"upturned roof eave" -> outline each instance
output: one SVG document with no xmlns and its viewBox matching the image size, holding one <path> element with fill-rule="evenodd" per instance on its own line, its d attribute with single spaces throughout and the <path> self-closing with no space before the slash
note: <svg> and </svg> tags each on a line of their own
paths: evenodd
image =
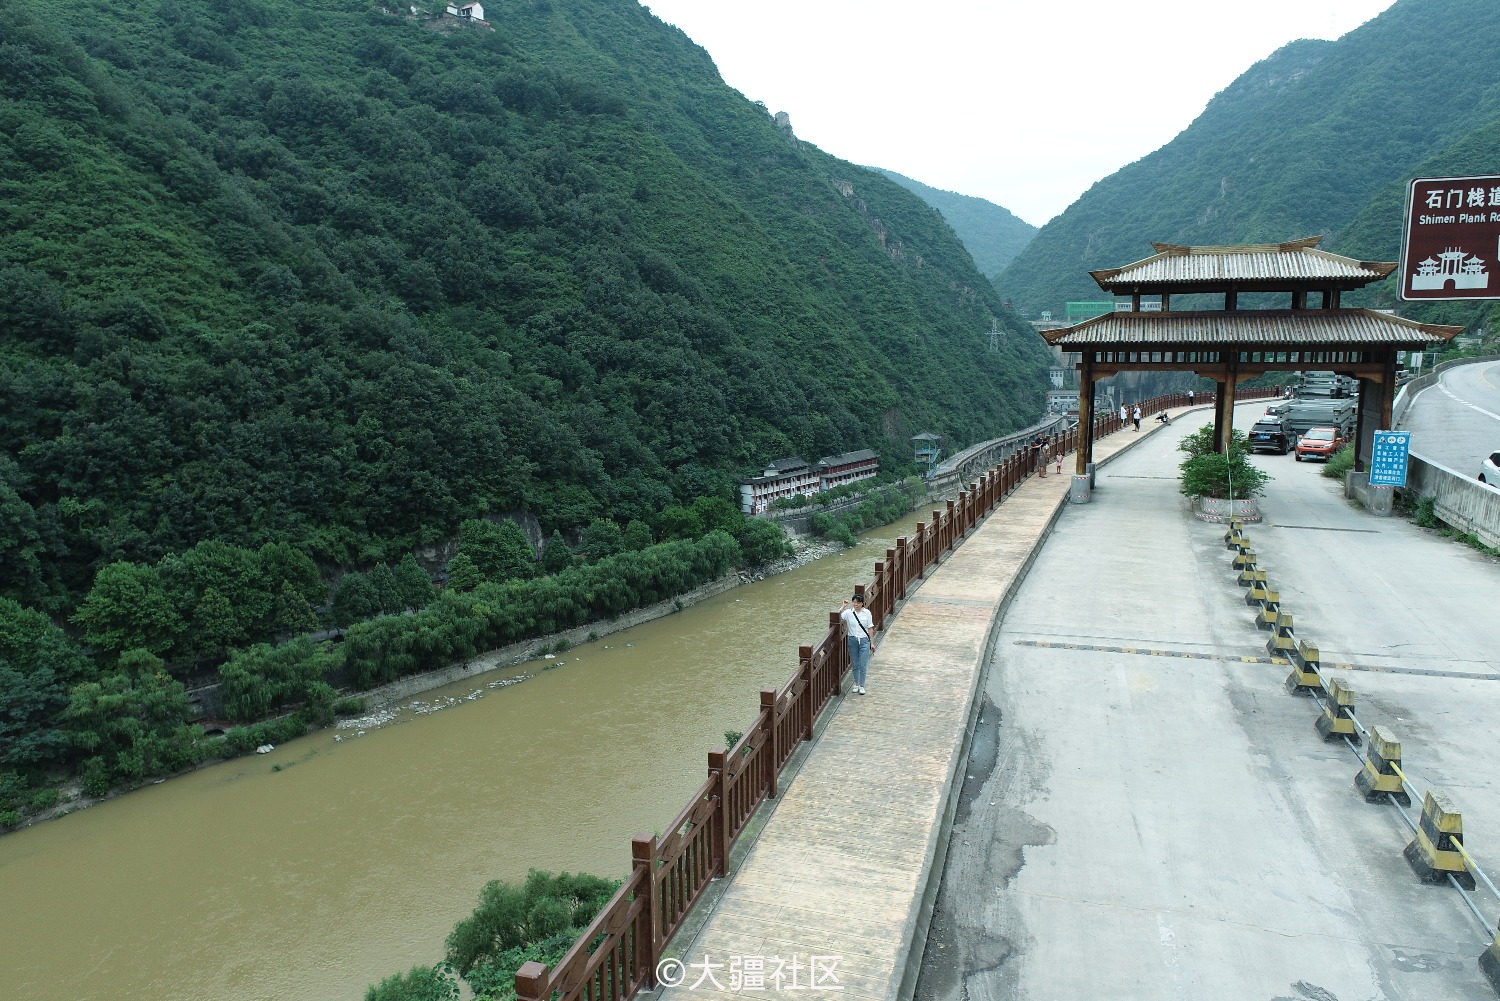
<svg viewBox="0 0 1500 1001">
<path fill-rule="evenodd" d="M 1144 345 L 1159 344 L 1179 345 L 1185 342 L 1182 338 L 1150 337 L 1150 328 L 1173 326 L 1196 322 L 1226 328 L 1231 334 L 1236 326 L 1245 327 L 1247 334 L 1253 334 L 1252 327 L 1263 327 L 1265 320 L 1283 320 L 1299 326 L 1328 325 L 1342 319 L 1357 320 L 1410 331 L 1410 340 L 1403 340 L 1399 335 L 1375 339 L 1346 336 L 1316 336 L 1317 332 L 1309 329 L 1305 343 L 1318 345 L 1403 347 L 1420 348 L 1436 341 L 1447 342 L 1462 332 L 1464 326 L 1425 323 L 1373 310 L 1358 308 L 1344 309 L 1179 311 L 1106 313 L 1070 326 L 1042 332 L 1042 337 L 1049 345 L 1067 348 L 1069 339 L 1108 324 L 1128 324 L 1142 328 L 1144 333 L 1108 341 L 1090 340 L 1079 343 L 1077 347 L 1138 349 Z M 1268 343 L 1264 337 L 1247 336 L 1224 341 L 1231 344 L 1251 344 Z"/>
<path fill-rule="evenodd" d="M 1354 289 L 1384 278 L 1398 267 L 1397 262 L 1377 262 L 1357 260 L 1317 249 L 1321 236 L 1272 244 L 1220 245 L 1190 246 L 1153 243 L 1156 254 L 1120 267 L 1095 270 L 1088 272 L 1102 290 L 1115 294 L 1200 293 L 1231 291 L 1287 291 L 1334 288 L 1345 290 Z M 1246 260 L 1258 257 L 1280 258 L 1287 255 L 1306 255 L 1323 262 L 1367 274 L 1313 275 L 1290 274 L 1261 271 L 1240 275 L 1221 275 L 1205 278 L 1130 276 L 1135 273 L 1172 259 L 1199 257 L 1223 257 Z"/>
</svg>

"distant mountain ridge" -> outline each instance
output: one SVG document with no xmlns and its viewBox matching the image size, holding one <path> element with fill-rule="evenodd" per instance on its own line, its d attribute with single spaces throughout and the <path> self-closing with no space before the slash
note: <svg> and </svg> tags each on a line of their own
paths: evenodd
<svg viewBox="0 0 1500 1001">
<path fill-rule="evenodd" d="M 1410 177 L 1493 173 L 1500 169 L 1500 47 L 1457 45 L 1454 38 L 1500 38 L 1500 4 L 1475 4 L 1459 0 L 1403 0 L 1337 41 L 1300 40 L 1285 46 L 1252 67 L 1212 100 L 1201 115 L 1166 146 L 1100 181 L 1040 232 L 995 280 L 996 288 L 1021 311 L 1060 310 L 1066 301 L 1100 298 L 1088 270 L 1121 265 L 1150 255 L 1152 242 L 1198 245 L 1277 241 L 1323 234 L 1322 248 L 1364 259 L 1395 260 L 1399 252 L 1404 184 Z M 1447 322 L 1474 322 L 1492 309 L 1481 303 L 1404 307 L 1405 314 Z M 1350 300 L 1389 308 L 1396 305 L 1394 279 L 1387 279 Z"/>
<path fill-rule="evenodd" d="M 1022 220 L 1007 209 L 979 197 L 938 189 L 890 170 L 872 167 L 877 171 L 919 196 L 924 201 L 939 211 L 969 251 L 980 271 L 989 276 L 996 275 L 1016 257 L 1038 231 L 1036 227 Z"/>
</svg>

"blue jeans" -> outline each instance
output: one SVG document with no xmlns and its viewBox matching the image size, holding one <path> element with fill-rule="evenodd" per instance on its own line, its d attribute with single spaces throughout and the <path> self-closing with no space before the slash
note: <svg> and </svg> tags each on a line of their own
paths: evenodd
<svg viewBox="0 0 1500 1001">
<path fill-rule="evenodd" d="M 865 687 L 868 661 L 870 656 L 870 639 L 862 634 L 847 637 L 849 660 L 853 675 L 853 684 L 857 687 Z"/>
</svg>

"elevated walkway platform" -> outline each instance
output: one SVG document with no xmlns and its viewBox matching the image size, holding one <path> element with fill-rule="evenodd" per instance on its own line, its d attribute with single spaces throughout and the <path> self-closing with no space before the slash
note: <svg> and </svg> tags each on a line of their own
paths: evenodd
<svg viewBox="0 0 1500 1001">
<path fill-rule="evenodd" d="M 979 684 L 999 617 L 1066 502 L 1071 482 L 1071 455 L 1062 474 L 1026 480 L 910 595 L 877 643 L 865 695 L 846 695 L 762 830 L 696 934 L 680 934 L 668 950 L 679 963 L 665 962 L 659 996 L 669 1001 L 738 996 L 765 998 L 767 991 L 796 990 L 801 997 L 892 999 L 911 993 L 963 772 Z M 1123 430 L 1095 442 L 1098 465 L 1165 426 L 1152 421 L 1139 432 Z"/>
</svg>

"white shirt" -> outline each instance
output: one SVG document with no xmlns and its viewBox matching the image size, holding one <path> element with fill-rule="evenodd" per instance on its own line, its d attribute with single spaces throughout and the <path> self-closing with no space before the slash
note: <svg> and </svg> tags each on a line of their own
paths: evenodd
<svg viewBox="0 0 1500 1001">
<path fill-rule="evenodd" d="M 868 608 L 855 609 L 851 607 L 842 610 L 840 614 L 846 629 L 846 635 L 860 639 L 865 638 L 868 633 L 873 643 L 873 616 Z M 864 626 L 864 631 L 860 630 L 860 625 Z"/>
</svg>

